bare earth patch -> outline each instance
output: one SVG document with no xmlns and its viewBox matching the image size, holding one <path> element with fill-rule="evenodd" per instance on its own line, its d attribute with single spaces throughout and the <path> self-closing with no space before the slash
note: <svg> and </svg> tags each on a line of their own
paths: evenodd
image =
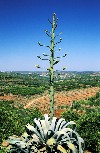
<svg viewBox="0 0 100 153">
<path fill-rule="evenodd" d="M 65 111 L 65 108 L 62 107 L 62 110 L 61 107 L 62 106 L 66 106 L 70 105 L 71 106 L 74 100 L 75 101 L 84 100 L 89 98 L 95 96 L 97 92 L 100 92 L 100 88 L 98 87 L 90 87 L 92 88 L 78 89 L 77 89 L 69 91 L 56 92 L 55 95 L 55 115 L 56 117 L 60 117 L 61 113 Z M 50 102 L 49 93 L 47 92 L 42 95 L 36 95 L 28 97 L 19 96 L 17 95 L 11 95 L 13 94 L 8 95 L 0 96 L 0 100 L 14 100 L 15 106 L 18 107 L 20 105 L 22 105 L 25 109 L 28 108 L 38 107 L 42 112 L 43 113 L 48 113 L 49 115 L 50 111 L 50 107 L 49 106 Z"/>
</svg>

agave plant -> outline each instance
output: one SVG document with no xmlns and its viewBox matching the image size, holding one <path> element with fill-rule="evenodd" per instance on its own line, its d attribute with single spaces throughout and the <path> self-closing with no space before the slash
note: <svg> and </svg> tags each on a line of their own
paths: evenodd
<svg viewBox="0 0 100 153">
<path fill-rule="evenodd" d="M 21 153 L 42 153 L 40 152 L 49 153 L 83 153 L 84 142 L 82 138 L 80 137 L 76 131 L 76 126 L 75 122 L 71 121 L 67 123 L 64 118 L 61 118 L 59 119 L 55 117 L 54 116 L 51 122 L 50 120 L 50 116 L 49 118 L 47 114 L 44 115 L 44 120 L 36 119 L 35 117 L 34 122 L 34 126 L 33 126 L 28 123 L 26 126 L 26 131 L 20 138 L 18 137 L 12 136 L 11 138 L 11 135 L 7 141 L 8 142 L 9 142 L 8 150 L 11 152 L 16 153 L 14 152 Z"/>
</svg>

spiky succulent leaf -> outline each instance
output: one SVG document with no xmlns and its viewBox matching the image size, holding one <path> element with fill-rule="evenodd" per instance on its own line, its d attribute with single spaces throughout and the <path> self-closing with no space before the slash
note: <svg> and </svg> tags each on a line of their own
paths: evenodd
<svg viewBox="0 0 100 153">
<path fill-rule="evenodd" d="M 47 152 L 52 153 L 52 151 L 58 152 L 59 151 L 62 153 L 72 152 L 73 153 L 83 153 L 82 143 L 83 145 L 84 143 L 84 142 L 82 138 L 80 137 L 76 131 L 76 126 L 75 122 L 71 121 L 67 123 L 64 118 L 61 118 L 59 119 L 55 117 L 51 120 L 50 119 L 46 113 L 43 120 L 37 119 L 35 117 L 34 122 L 34 126 L 30 125 L 29 122 L 26 126 L 26 131 L 20 138 L 13 136 L 14 137 L 9 137 L 8 143 L 13 146 L 12 147 L 10 150 L 19 150 L 19 152 L 22 151 L 26 153 L 34 152 L 34 153 L 39 151 L 39 147 L 41 149 L 45 148 Z M 71 127 L 73 128 L 70 128 Z"/>
<path fill-rule="evenodd" d="M 69 141 L 68 140 L 67 144 L 70 150 L 71 150 L 75 153 L 77 152 L 77 151 L 74 144 L 73 144 Z"/>
<path fill-rule="evenodd" d="M 66 149 L 64 148 L 60 145 L 58 145 L 57 148 L 60 152 L 65 153 L 67 153 Z"/>
</svg>

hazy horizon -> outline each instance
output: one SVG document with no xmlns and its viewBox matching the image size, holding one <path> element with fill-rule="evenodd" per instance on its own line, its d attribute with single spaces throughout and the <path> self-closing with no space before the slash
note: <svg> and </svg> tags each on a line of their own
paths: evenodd
<svg viewBox="0 0 100 153">
<path fill-rule="evenodd" d="M 41 71 L 43 70 L 38 71 L 40 70 L 29 71 L 25 70 L 27 71 L 0 71 L 0 72 L 4 73 L 8 72 L 9 73 L 14 73 L 12 72 L 17 73 L 15 72 L 19 73 L 23 73 L 21 72 L 26 73 L 32 73 L 36 72 L 34 73 L 38 72 L 36 73 L 41 72 L 50 72 L 47 70 L 45 70 Z M 86 72 L 96 73 L 94 72 L 99 73 L 100 73 L 100 71 L 87 71 L 89 70 L 85 71 L 68 71 L 64 70 L 66 71 L 60 70 L 62 71 L 58 71 L 61 72 L 65 73 L 74 72 L 72 73 L 76 72 L 80 72 L 79 73 L 84 72 L 88 73 Z M 57 72 L 56 70 L 55 72 Z"/>
<path fill-rule="evenodd" d="M 66 58 L 62 59 L 56 67 L 57 70 L 61 70 L 63 66 L 67 66 L 66 71 L 100 71 L 100 0 L 67 0 L 59 1 L 53 0 L 49 1 L 45 0 L 5 0 L 1 0 L 0 3 L 0 71 L 4 72 L 5 71 L 43 71 L 47 69 L 36 69 L 34 64 L 39 64 L 43 67 L 47 68 L 49 67 L 49 63 L 42 61 L 37 58 L 38 55 L 42 56 L 42 53 L 49 53 L 48 48 L 38 46 L 38 41 L 46 45 L 49 45 L 50 41 L 49 37 L 45 34 L 44 30 L 48 30 L 51 31 L 51 25 L 48 21 L 48 17 L 52 22 L 52 17 L 53 13 L 56 13 L 58 20 L 58 26 L 55 34 L 62 32 L 62 35 L 57 38 L 57 42 L 61 36 L 62 39 L 62 42 L 57 46 L 56 51 L 59 47 L 63 49 L 55 55 L 63 56 L 65 52 L 67 54 Z"/>
</svg>

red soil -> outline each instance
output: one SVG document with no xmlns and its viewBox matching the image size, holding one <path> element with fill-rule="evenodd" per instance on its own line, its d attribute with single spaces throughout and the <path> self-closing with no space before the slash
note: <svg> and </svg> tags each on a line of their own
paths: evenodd
<svg viewBox="0 0 100 153">
<path fill-rule="evenodd" d="M 93 88 L 79 89 L 72 90 L 70 91 L 56 92 L 54 97 L 55 101 L 55 115 L 56 117 L 60 117 L 61 113 L 65 111 L 65 109 L 61 109 L 61 106 L 65 106 L 69 105 L 71 106 L 74 100 L 75 101 L 84 100 L 96 95 L 97 92 L 100 92 L 100 88 L 98 87 L 91 87 Z M 42 112 L 43 113 L 48 113 L 49 115 L 50 110 L 49 103 L 50 105 L 50 100 L 49 95 L 50 94 L 46 93 L 45 94 L 41 96 L 39 95 L 32 96 L 28 98 L 26 97 L 12 95 L 8 95 L 0 96 L 0 100 L 14 100 L 16 106 L 20 105 L 20 104 L 24 106 L 25 110 L 27 108 L 38 107 Z"/>
</svg>

